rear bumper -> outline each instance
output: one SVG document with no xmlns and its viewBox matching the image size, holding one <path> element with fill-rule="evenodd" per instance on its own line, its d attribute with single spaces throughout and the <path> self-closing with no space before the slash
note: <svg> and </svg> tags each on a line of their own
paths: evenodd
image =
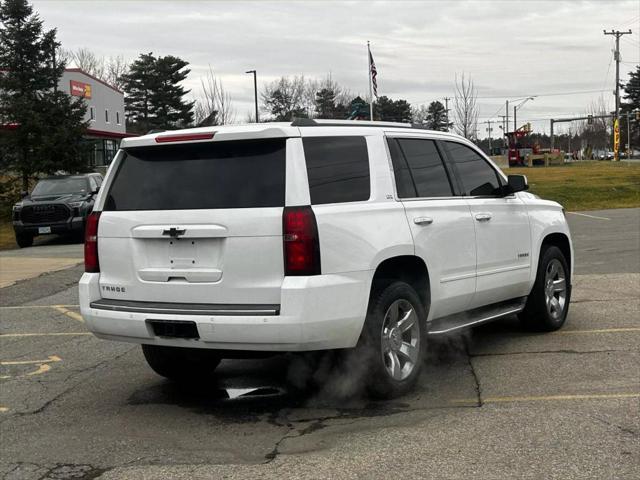
<svg viewBox="0 0 640 480">
<path fill-rule="evenodd" d="M 356 272 L 347 274 L 304 277 L 286 277 L 282 284 L 279 314 L 269 314 L 253 313 L 249 315 L 237 314 L 205 314 L 161 313 L 93 308 L 90 303 L 100 301 L 99 274 L 85 273 L 80 281 L 79 289 L 81 313 L 89 330 L 99 338 L 144 344 L 229 350 L 260 351 L 305 351 L 350 348 L 357 343 L 365 319 L 371 280 L 371 272 Z M 196 322 L 200 339 L 167 338 L 155 336 L 148 320 L 179 320 Z"/>
</svg>

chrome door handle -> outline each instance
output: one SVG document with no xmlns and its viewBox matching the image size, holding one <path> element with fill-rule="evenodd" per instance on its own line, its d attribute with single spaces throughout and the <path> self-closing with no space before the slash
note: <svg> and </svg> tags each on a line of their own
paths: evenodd
<svg viewBox="0 0 640 480">
<path fill-rule="evenodd" d="M 490 213 L 479 213 L 475 215 L 475 219 L 480 222 L 486 222 L 490 220 L 491 220 L 492 216 Z"/>
<path fill-rule="evenodd" d="M 419 225 L 429 225 L 433 223 L 433 219 L 429 217 L 417 217 L 413 219 L 414 224 Z"/>
</svg>

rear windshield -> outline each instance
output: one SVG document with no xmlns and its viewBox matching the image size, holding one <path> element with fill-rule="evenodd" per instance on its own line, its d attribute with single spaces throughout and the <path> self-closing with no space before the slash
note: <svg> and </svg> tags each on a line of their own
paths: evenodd
<svg viewBox="0 0 640 480">
<path fill-rule="evenodd" d="M 246 208 L 283 206 L 285 197 L 285 138 L 140 147 L 126 149 L 106 200 L 104 211 Z"/>
</svg>

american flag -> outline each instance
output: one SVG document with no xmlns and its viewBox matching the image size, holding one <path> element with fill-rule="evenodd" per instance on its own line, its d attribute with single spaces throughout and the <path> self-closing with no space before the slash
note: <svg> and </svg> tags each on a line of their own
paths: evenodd
<svg viewBox="0 0 640 480">
<path fill-rule="evenodd" d="M 370 50 L 369 49 L 369 54 L 370 70 L 371 80 L 373 89 L 373 93 L 377 100 L 378 97 L 377 90 L 377 71 L 373 57 Z"/>
</svg>

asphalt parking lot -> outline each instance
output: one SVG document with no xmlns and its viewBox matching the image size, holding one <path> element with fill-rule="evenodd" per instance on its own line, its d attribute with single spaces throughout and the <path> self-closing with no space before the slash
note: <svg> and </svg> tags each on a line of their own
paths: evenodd
<svg viewBox="0 0 640 480">
<path fill-rule="evenodd" d="M 640 478 L 640 208 L 568 214 L 577 255 L 571 311 L 565 329 L 552 334 L 533 334 L 522 329 L 514 318 L 432 343 L 429 358 L 415 393 L 391 402 L 371 402 L 359 396 L 347 401 L 338 394 L 357 385 L 358 379 L 337 371 L 321 391 L 293 391 L 288 381 L 307 376 L 306 365 L 297 358 L 277 357 L 264 361 L 224 361 L 215 383 L 178 387 L 157 376 L 147 367 L 138 346 L 100 341 L 88 334 L 78 313 L 76 285 L 82 267 L 60 270 L 0 289 L 0 473 L 5 479 L 116 478 L 392 478 Z M 50 246 L 46 258 L 57 258 L 56 246 Z M 59 256 L 70 254 L 61 244 Z"/>
</svg>

